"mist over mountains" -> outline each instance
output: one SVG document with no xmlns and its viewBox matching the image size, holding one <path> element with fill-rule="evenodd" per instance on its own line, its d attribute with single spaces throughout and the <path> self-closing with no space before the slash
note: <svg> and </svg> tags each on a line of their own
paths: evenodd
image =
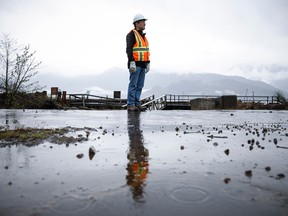
<svg viewBox="0 0 288 216">
<path fill-rule="evenodd" d="M 152 71 L 147 74 L 142 97 L 148 96 L 153 94 L 157 97 L 166 94 L 206 95 L 223 95 L 234 94 L 244 96 L 255 95 L 259 96 L 274 95 L 275 90 L 279 89 L 284 92 L 288 92 L 287 79 L 275 82 L 271 85 L 261 81 L 257 81 L 238 76 L 229 76 L 217 74 L 205 73 L 186 73 L 186 74 L 170 73 L 166 74 Z M 63 91 L 67 91 L 67 93 L 88 93 L 101 96 L 113 97 L 113 91 L 121 91 L 121 97 L 126 98 L 129 75 L 129 72 L 125 69 L 117 68 L 113 68 L 101 74 L 91 75 L 85 75 L 73 77 L 66 77 L 54 74 L 38 74 L 37 79 L 41 85 L 46 86 L 45 90 L 46 90 L 50 93 L 50 87 L 58 87 Z"/>
</svg>

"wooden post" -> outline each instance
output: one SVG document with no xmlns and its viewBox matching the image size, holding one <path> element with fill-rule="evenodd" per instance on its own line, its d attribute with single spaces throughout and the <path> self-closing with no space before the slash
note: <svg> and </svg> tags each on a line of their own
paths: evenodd
<svg viewBox="0 0 288 216">
<path fill-rule="evenodd" d="M 58 87 L 51 87 L 51 99 L 54 99 L 54 96 L 57 100 L 58 91 Z"/>
<path fill-rule="evenodd" d="M 62 98 L 61 103 L 62 101 L 62 106 L 67 104 L 66 101 L 67 103 L 66 98 L 66 91 L 63 91 Z"/>
</svg>

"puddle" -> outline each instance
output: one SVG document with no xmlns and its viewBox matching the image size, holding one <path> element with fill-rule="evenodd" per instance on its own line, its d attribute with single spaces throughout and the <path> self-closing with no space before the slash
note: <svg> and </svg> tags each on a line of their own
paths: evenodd
<svg viewBox="0 0 288 216">
<path fill-rule="evenodd" d="M 288 149 L 288 111 L 280 111 L 156 111 L 136 113 L 127 113 L 127 111 L 98 111 L 72 110 L 68 111 L 46 110 L 0 110 L 0 130 L 11 130 L 28 127 L 42 129 L 78 128 L 69 132 L 67 136 L 80 137 L 88 137 L 84 141 L 72 143 L 54 143 L 49 140 L 45 140 L 39 144 L 30 147 L 16 143 L 0 147 L 0 215 L 149 215 L 192 215 L 209 215 L 213 214 L 230 215 L 288 215 L 288 162 L 287 157 Z M 91 148 L 95 154 L 91 158 Z"/>
</svg>

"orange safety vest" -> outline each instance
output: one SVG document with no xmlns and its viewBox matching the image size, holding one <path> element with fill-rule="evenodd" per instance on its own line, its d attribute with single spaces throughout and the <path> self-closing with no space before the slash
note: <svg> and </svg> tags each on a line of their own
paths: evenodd
<svg viewBox="0 0 288 216">
<path fill-rule="evenodd" d="M 135 177 L 134 176 L 135 180 L 137 180 L 144 181 L 147 177 L 147 175 L 149 171 L 149 166 L 148 162 L 144 161 L 142 162 L 135 162 L 131 165 L 132 171 Z"/>
<path fill-rule="evenodd" d="M 133 29 L 134 34 L 135 36 L 136 42 L 133 47 L 132 52 L 133 50 L 133 56 L 135 61 L 149 61 L 150 52 L 149 51 L 149 45 L 148 41 L 146 37 L 143 38 L 139 33 L 137 30 Z"/>
</svg>

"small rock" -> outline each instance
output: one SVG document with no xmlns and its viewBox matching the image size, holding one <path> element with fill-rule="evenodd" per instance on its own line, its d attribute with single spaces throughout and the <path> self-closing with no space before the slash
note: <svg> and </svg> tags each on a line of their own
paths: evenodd
<svg viewBox="0 0 288 216">
<path fill-rule="evenodd" d="M 82 153 L 78 154 L 75 156 L 79 159 L 82 159 L 84 156 L 84 154 Z"/>
<path fill-rule="evenodd" d="M 229 155 L 230 151 L 231 150 L 227 149 L 223 152 L 227 155 Z"/>
<path fill-rule="evenodd" d="M 213 143 L 214 146 L 218 146 L 218 143 L 216 142 Z"/>
<path fill-rule="evenodd" d="M 7 170 L 9 167 L 7 166 L 3 167 Z"/>
<path fill-rule="evenodd" d="M 177 133 L 179 131 L 179 127 L 176 127 L 175 130 Z"/>
<path fill-rule="evenodd" d="M 12 184 L 11 180 L 9 183 L 8 181 L 8 185 L 11 186 Z"/>
<path fill-rule="evenodd" d="M 230 178 L 225 178 L 224 181 L 227 185 L 231 180 Z"/>
<path fill-rule="evenodd" d="M 270 166 L 266 166 L 265 169 L 266 171 L 270 171 L 271 169 L 271 167 Z"/>
<path fill-rule="evenodd" d="M 90 146 L 89 151 L 89 159 L 92 160 L 96 153 L 96 148 L 95 150 L 94 146 Z"/>
<path fill-rule="evenodd" d="M 90 146 L 89 151 L 89 153 L 93 153 L 96 154 L 96 150 L 94 146 Z"/>
<path fill-rule="evenodd" d="M 180 148 L 182 150 L 184 150 L 184 146 L 182 144 Z"/>
<path fill-rule="evenodd" d="M 88 131 L 86 131 L 86 136 L 87 140 L 90 134 L 90 132 Z"/>
<path fill-rule="evenodd" d="M 251 177 L 252 175 L 252 170 L 246 170 L 245 173 L 246 176 Z"/>
<path fill-rule="evenodd" d="M 285 175 L 282 173 L 278 174 L 277 174 L 276 178 L 277 180 L 285 178 Z"/>
</svg>

